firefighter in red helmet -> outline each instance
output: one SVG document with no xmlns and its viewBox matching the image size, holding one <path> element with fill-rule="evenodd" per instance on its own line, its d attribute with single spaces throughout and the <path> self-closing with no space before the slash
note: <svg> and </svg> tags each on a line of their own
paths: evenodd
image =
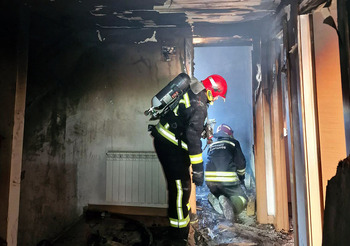
<svg viewBox="0 0 350 246">
<path fill-rule="evenodd" d="M 154 147 L 164 172 L 167 183 L 168 193 L 168 215 L 170 223 L 170 235 L 171 245 L 186 245 L 186 241 L 189 233 L 190 211 L 189 201 L 191 190 L 191 176 L 189 169 L 191 164 L 193 169 L 192 178 L 193 182 L 198 186 L 202 185 L 204 181 L 202 151 L 201 137 L 205 126 L 208 104 L 212 104 L 219 97 L 226 98 L 227 86 L 225 79 L 218 75 L 212 75 L 202 81 L 190 77 L 183 73 L 178 76 L 189 81 L 189 86 L 188 90 L 175 91 L 176 85 L 169 83 L 169 90 L 173 90 L 169 95 L 175 96 L 184 92 L 176 103 L 164 114 L 160 114 L 159 121 L 154 127 L 150 127 L 151 133 L 154 139 Z M 161 94 L 162 96 L 155 101 L 163 103 L 169 97 L 165 89 L 163 89 Z M 181 81 L 180 85 L 186 84 Z M 178 81 L 175 77 L 174 81 Z"/>
<path fill-rule="evenodd" d="M 207 91 L 207 97 L 210 103 L 211 103 L 216 100 L 219 96 L 223 98 L 225 101 L 226 97 L 227 89 L 227 84 L 224 78 L 219 75 L 218 75 L 215 74 L 208 77 L 204 80 L 202 82 Z"/>
</svg>

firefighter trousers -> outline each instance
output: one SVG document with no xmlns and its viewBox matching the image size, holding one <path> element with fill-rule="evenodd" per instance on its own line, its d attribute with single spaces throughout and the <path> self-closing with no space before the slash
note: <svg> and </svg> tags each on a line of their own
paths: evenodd
<svg viewBox="0 0 350 246">
<path fill-rule="evenodd" d="M 191 190 L 191 182 L 189 169 L 190 161 L 188 151 L 182 149 L 160 136 L 156 136 L 154 139 L 154 147 L 164 172 L 167 183 L 168 193 L 168 214 L 170 225 L 171 236 L 175 238 L 180 238 L 187 239 L 189 228 L 189 224 L 190 220 L 189 213 L 190 208 L 189 201 Z"/>
<path fill-rule="evenodd" d="M 240 185 L 241 184 L 229 185 L 224 185 L 220 182 L 206 182 L 208 187 L 210 191 L 214 196 L 218 198 L 222 195 L 227 196 L 225 197 L 229 198 L 232 203 L 234 211 L 237 214 L 241 213 L 245 208 L 247 204 L 248 199 L 246 195 Z"/>
</svg>

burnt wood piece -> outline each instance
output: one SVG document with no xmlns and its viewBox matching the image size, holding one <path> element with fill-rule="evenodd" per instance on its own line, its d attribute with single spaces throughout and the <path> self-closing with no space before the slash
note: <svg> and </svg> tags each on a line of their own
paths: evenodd
<svg viewBox="0 0 350 246">
<path fill-rule="evenodd" d="M 337 169 L 336 175 L 328 181 L 326 193 L 326 202 L 324 214 L 324 218 L 323 241 L 322 245 L 326 246 L 331 245 L 349 245 L 350 239 L 350 214 L 349 210 L 350 206 L 350 195 L 349 197 L 350 189 L 350 155 L 347 158 L 339 162 Z"/>
</svg>

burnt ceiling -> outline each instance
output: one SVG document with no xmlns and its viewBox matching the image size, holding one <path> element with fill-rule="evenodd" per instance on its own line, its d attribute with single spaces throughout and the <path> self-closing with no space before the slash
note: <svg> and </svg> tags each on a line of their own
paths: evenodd
<svg viewBox="0 0 350 246">
<path fill-rule="evenodd" d="M 238 0 L 234 1 L 224 0 L 214 1 L 206 0 L 181 0 L 151 1 L 143 1 L 143 4 L 138 4 L 136 0 L 133 4 L 127 3 L 131 1 L 111 1 L 91 6 L 89 11 L 92 16 L 96 17 L 96 21 L 97 25 L 102 25 L 107 28 L 152 28 L 173 27 L 187 25 L 193 26 L 199 23 L 214 23 L 219 24 L 230 23 L 234 23 L 253 20 L 260 19 L 267 15 L 271 15 L 277 7 L 275 0 Z"/>
<path fill-rule="evenodd" d="M 132 29 L 150 29 L 155 30 L 165 28 L 187 28 L 192 32 L 192 36 L 211 36 L 202 32 L 203 28 L 215 28 L 219 25 L 242 26 L 246 28 L 247 23 L 258 22 L 265 17 L 273 15 L 280 4 L 280 0 L 169 0 L 96 0 L 28 0 L 27 4 L 33 13 L 40 18 L 45 17 L 55 22 L 59 25 L 78 29 L 85 28 L 94 30 L 99 39 L 103 39 L 100 33 Z M 221 33 L 215 35 L 225 35 Z"/>
</svg>

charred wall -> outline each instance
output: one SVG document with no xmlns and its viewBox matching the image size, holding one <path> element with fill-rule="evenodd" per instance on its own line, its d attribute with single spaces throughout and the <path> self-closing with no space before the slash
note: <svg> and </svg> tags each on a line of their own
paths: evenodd
<svg viewBox="0 0 350 246">
<path fill-rule="evenodd" d="M 265 115 L 270 116 L 272 107 L 271 102 L 271 98 L 273 85 L 278 80 L 284 80 L 282 93 L 283 97 L 284 125 L 284 143 L 286 150 L 286 163 L 288 194 L 288 201 L 296 201 L 291 206 L 289 214 L 293 216 L 293 228 L 295 237 L 301 245 L 308 240 L 306 216 L 308 212 L 303 204 L 306 204 L 305 171 L 305 164 L 303 158 L 304 154 L 302 132 L 303 132 L 300 86 L 299 76 L 300 76 L 299 66 L 298 41 L 298 4 L 294 2 L 285 6 L 278 11 L 274 19 L 265 22 L 265 28 L 261 28 L 260 36 L 255 37 L 253 44 L 253 77 L 253 87 L 255 100 L 262 96 L 268 104 L 266 110 Z M 264 213 L 268 208 L 267 199 L 264 197 L 257 206 L 257 211 L 259 211 L 259 206 Z M 257 134 L 257 118 L 255 118 L 254 127 Z M 281 200 L 276 200 L 277 213 Z M 265 185 L 265 176 L 259 179 Z M 257 65 L 261 65 L 261 74 L 257 68 Z M 268 217 L 266 216 L 260 219 L 267 221 Z M 270 122 L 264 127 L 271 127 Z M 277 42 L 278 36 L 282 39 Z M 278 183 L 279 189 L 282 183 Z M 254 115 L 258 114 L 255 110 Z"/>
<path fill-rule="evenodd" d="M 29 50 L 27 103 L 25 125 L 23 167 L 26 176 L 22 182 L 19 227 L 19 245 L 33 245 L 45 238 L 50 240 L 79 217 L 88 203 L 105 203 L 106 152 L 111 150 L 132 151 L 148 151 L 153 150 L 152 140 L 147 131 L 148 118 L 143 113 L 150 105 L 150 98 L 173 78 L 183 70 L 185 31 L 182 36 L 174 35 L 176 30 L 162 29 L 161 31 L 149 29 L 123 30 L 107 30 L 103 33 L 92 29 L 75 30 L 57 21 L 57 17 L 52 19 L 33 14 L 31 18 Z M 165 61 L 161 51 L 163 45 L 176 46 L 176 54 L 172 56 L 170 61 Z"/>
</svg>

